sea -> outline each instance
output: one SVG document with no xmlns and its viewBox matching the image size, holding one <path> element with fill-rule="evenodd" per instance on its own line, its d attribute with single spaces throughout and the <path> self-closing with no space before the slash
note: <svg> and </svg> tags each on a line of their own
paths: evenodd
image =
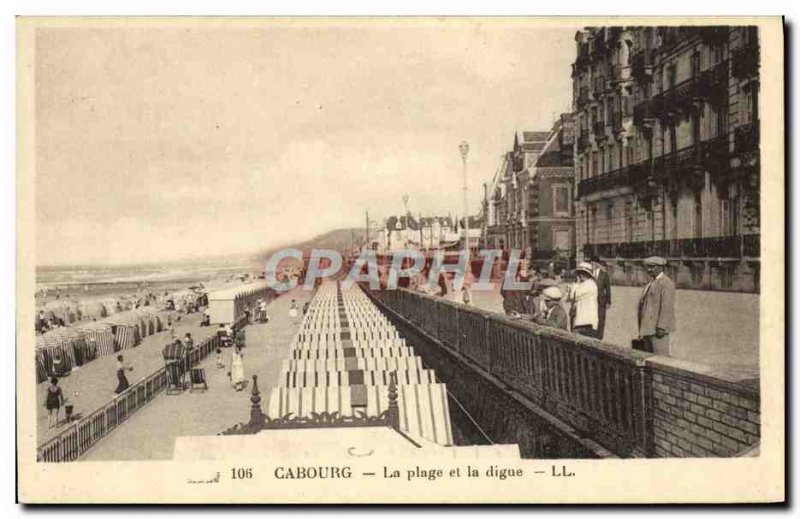
<svg viewBox="0 0 800 519">
<path fill-rule="evenodd" d="M 49 300 L 54 298 L 77 299 L 81 300 L 108 297 L 143 291 L 156 293 L 163 292 L 171 292 L 220 280 L 231 280 L 244 274 L 257 275 L 257 265 L 252 262 L 240 262 L 217 264 L 180 264 L 160 265 L 156 264 L 138 265 L 84 265 L 40 266 L 36 268 L 36 295 L 38 301 Z"/>
</svg>

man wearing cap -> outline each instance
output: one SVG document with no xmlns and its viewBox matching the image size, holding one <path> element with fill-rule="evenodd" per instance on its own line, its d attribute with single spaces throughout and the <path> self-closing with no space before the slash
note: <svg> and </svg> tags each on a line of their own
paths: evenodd
<svg viewBox="0 0 800 519">
<path fill-rule="evenodd" d="M 574 333 L 592 337 L 596 337 L 598 321 L 598 301 L 597 286 L 593 276 L 593 268 L 591 264 L 587 262 L 580 262 L 576 269 L 576 275 L 578 280 L 573 286 L 571 290 L 570 301 L 572 302 L 571 313 L 573 319 L 572 326 L 572 330 Z"/>
<path fill-rule="evenodd" d="M 545 278 L 534 282 L 530 294 L 526 303 L 526 313 L 533 317 L 544 316 L 547 309 L 545 305 L 546 298 L 543 293 L 547 288 L 557 286 L 556 280 Z"/>
<path fill-rule="evenodd" d="M 674 308 L 675 294 L 675 288 L 674 284 L 664 271 L 667 261 L 663 258 L 655 256 L 646 259 L 644 263 L 651 280 L 645 287 L 639 301 L 638 314 L 639 336 L 652 344 L 654 353 L 661 355 L 670 355 L 670 332 L 675 330 L 675 312 Z"/>
<path fill-rule="evenodd" d="M 567 315 L 560 303 L 562 296 L 561 290 L 556 286 L 548 286 L 543 290 L 542 294 L 545 308 L 543 313 L 533 318 L 534 322 L 544 325 L 565 330 L 569 330 L 569 320 Z"/>
<path fill-rule="evenodd" d="M 609 275 L 605 269 L 603 264 L 599 257 L 595 256 L 591 260 L 593 267 L 593 274 L 598 290 L 598 323 L 596 337 L 602 340 L 604 333 L 606 312 L 607 308 L 611 306 L 611 292 Z"/>
</svg>

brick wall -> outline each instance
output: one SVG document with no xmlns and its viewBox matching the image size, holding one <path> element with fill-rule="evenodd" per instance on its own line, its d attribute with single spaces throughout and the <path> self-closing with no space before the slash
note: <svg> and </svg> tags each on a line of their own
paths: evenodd
<svg viewBox="0 0 800 519">
<path fill-rule="evenodd" d="M 759 391 L 752 379 L 754 374 L 746 372 L 732 372 L 724 370 L 712 370 L 707 367 L 664 357 L 650 357 L 646 362 L 652 377 L 652 415 L 654 451 L 657 456 L 668 457 L 725 457 L 734 456 L 757 444 L 760 438 L 760 404 Z"/>
</svg>

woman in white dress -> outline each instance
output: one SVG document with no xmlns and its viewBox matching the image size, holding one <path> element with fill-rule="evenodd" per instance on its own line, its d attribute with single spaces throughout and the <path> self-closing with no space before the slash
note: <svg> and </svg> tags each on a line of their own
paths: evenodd
<svg viewBox="0 0 800 519">
<path fill-rule="evenodd" d="M 292 300 L 291 303 L 289 311 L 289 316 L 292 318 L 296 318 L 298 315 L 298 308 L 295 300 Z"/>
<path fill-rule="evenodd" d="M 244 376 L 243 355 L 240 346 L 236 345 L 231 358 L 231 380 L 236 391 L 242 391 L 244 384 Z"/>
</svg>

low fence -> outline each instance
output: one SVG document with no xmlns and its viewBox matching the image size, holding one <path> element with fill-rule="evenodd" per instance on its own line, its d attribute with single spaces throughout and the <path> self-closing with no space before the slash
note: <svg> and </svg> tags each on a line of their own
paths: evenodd
<svg viewBox="0 0 800 519">
<path fill-rule="evenodd" d="M 136 383 L 104 405 L 87 416 L 76 421 L 55 437 L 45 442 L 37 448 L 37 461 L 46 462 L 66 462 L 75 460 L 126 420 L 132 414 L 154 398 L 158 394 L 166 388 L 168 378 L 164 367 Z M 218 339 L 215 334 L 203 342 L 189 354 L 192 366 L 199 363 L 218 347 Z"/>
<path fill-rule="evenodd" d="M 734 455 L 759 441 L 759 394 L 754 385 L 740 384 L 734 375 L 720 373 L 709 377 L 707 368 L 658 357 L 556 329 L 519 321 L 464 305 L 402 289 L 390 291 L 368 291 L 376 301 L 392 310 L 412 325 L 543 409 L 619 455 L 626 456 L 707 456 Z M 667 380 L 675 380 L 673 389 L 667 388 Z"/>
</svg>

